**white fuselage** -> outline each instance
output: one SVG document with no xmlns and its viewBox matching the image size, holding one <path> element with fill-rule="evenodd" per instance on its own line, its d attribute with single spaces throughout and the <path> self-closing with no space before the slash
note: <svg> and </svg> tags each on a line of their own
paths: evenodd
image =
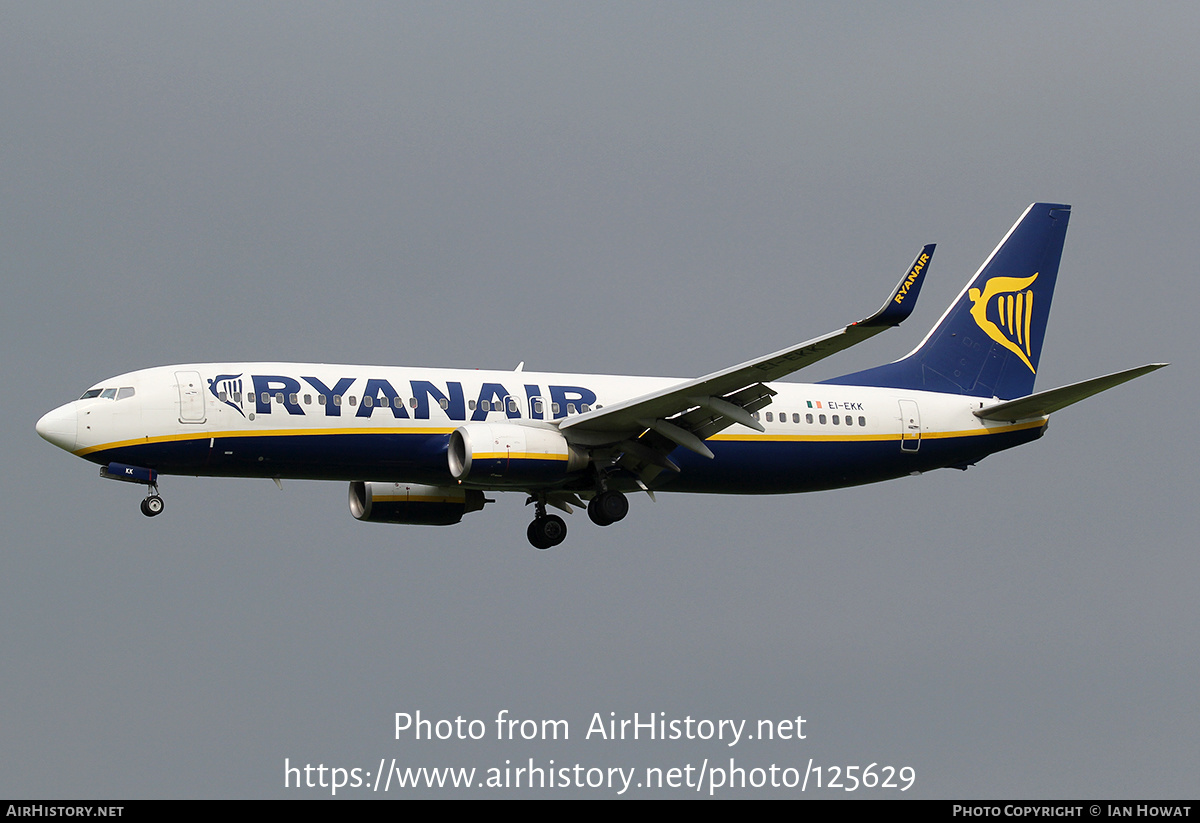
<svg viewBox="0 0 1200 823">
<path fill-rule="evenodd" d="M 95 463 L 131 463 L 167 474 L 452 483 L 446 460 L 446 442 L 456 427 L 481 422 L 555 428 L 559 422 L 683 382 L 672 378 L 263 362 L 166 366 L 124 374 L 97 385 L 81 399 L 48 413 L 38 426 L 55 444 Z M 948 465 L 962 465 L 1040 435 L 1046 418 L 1009 423 L 980 420 L 971 413 L 984 405 L 978 398 L 917 391 L 822 384 L 772 383 L 773 401 L 756 414 L 764 432 L 736 424 L 706 440 L 715 457 L 709 459 L 679 448 L 671 455 L 682 471 L 661 473 L 652 485 L 667 490 L 749 493 L 791 492 L 851 485 Z M 558 476 L 546 485 L 563 486 Z"/>
</svg>

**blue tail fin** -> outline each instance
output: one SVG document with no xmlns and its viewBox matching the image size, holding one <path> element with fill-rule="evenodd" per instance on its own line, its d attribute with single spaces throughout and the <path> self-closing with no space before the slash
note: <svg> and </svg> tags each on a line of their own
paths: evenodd
<svg viewBox="0 0 1200 823">
<path fill-rule="evenodd" d="M 1011 399 L 1032 393 L 1070 213 L 1070 206 L 1035 202 L 1030 206 L 987 259 L 933 329 L 912 353 L 893 363 L 825 381 L 831 384 L 877 386 Z"/>
</svg>

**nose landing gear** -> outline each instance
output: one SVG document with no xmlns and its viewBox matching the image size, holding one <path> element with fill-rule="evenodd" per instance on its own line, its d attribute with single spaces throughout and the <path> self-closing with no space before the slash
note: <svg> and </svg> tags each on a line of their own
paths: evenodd
<svg viewBox="0 0 1200 823">
<path fill-rule="evenodd" d="M 165 507 L 164 501 L 159 494 L 157 483 L 158 472 L 152 469 L 116 463 L 110 463 L 100 468 L 100 474 L 102 478 L 143 485 L 147 487 L 147 496 L 140 505 L 142 513 L 148 517 L 154 517 L 162 513 Z"/>
<path fill-rule="evenodd" d="M 141 512 L 148 517 L 153 517 L 161 514 L 165 507 L 164 501 L 157 493 L 157 487 L 152 487 L 153 493 L 146 497 L 140 504 Z"/>
</svg>

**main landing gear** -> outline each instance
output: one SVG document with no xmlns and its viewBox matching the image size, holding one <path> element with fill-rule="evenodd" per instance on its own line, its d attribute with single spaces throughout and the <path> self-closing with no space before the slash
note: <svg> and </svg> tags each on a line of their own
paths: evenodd
<svg viewBox="0 0 1200 823">
<path fill-rule="evenodd" d="M 562 518 L 556 515 L 542 515 L 531 522 L 527 530 L 527 536 L 531 544 L 537 549 L 544 550 L 559 545 L 565 540 L 567 529 L 565 522 Z"/>
<path fill-rule="evenodd" d="M 593 523 L 600 526 L 608 526 L 623 519 L 627 515 L 629 508 L 628 500 L 622 492 L 614 490 L 605 490 L 593 497 L 587 507 L 588 514 Z"/>
<path fill-rule="evenodd" d="M 535 518 L 527 529 L 527 536 L 531 544 L 541 551 L 561 544 L 565 539 L 567 531 L 566 525 L 562 518 L 556 515 L 550 515 L 546 513 L 544 499 L 536 499 L 535 504 Z"/>
<path fill-rule="evenodd" d="M 567 527 L 563 519 L 557 515 L 547 514 L 545 497 L 532 497 L 529 502 L 535 502 L 535 518 L 527 527 L 527 536 L 530 543 L 536 548 L 543 550 L 559 545 L 566 539 Z M 587 508 L 589 517 L 596 525 L 607 526 L 621 520 L 627 515 L 629 508 L 628 500 L 622 492 L 614 490 L 604 490 L 595 495 L 588 504 Z"/>
</svg>

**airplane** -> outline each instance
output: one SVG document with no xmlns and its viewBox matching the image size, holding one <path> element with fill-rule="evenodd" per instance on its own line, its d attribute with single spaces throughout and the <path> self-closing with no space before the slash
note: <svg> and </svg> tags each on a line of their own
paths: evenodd
<svg viewBox="0 0 1200 823">
<path fill-rule="evenodd" d="M 1168 364 L 1153 363 L 1035 394 L 1033 389 L 1070 213 L 1068 205 L 1035 203 L 1028 207 L 914 351 L 897 361 L 812 384 L 776 381 L 897 325 L 911 315 L 936 247 L 925 245 L 878 312 L 836 331 L 695 379 L 525 372 L 522 364 L 509 371 L 259 362 L 187 364 L 144 369 L 105 380 L 38 420 L 35 430 L 48 442 L 99 465 L 102 477 L 146 486 L 143 514 L 161 515 L 160 474 L 349 481 L 349 510 L 358 521 L 448 526 L 494 501 L 484 495 L 498 491 L 523 492 L 536 509 L 526 537 L 539 550 L 564 541 L 567 523 L 546 509 L 585 508 L 592 522 L 605 527 L 626 518 L 630 493 L 682 492 L 732 494 L 796 493 L 865 484 L 950 467 L 964 470 L 990 454 L 1039 439 L 1051 413 Z"/>
</svg>

